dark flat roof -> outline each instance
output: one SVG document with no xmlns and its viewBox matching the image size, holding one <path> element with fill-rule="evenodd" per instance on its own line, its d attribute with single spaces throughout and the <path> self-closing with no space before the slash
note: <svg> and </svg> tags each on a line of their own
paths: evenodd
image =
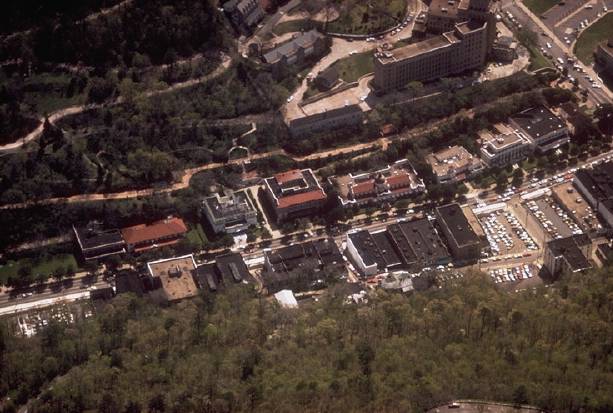
<svg viewBox="0 0 613 413">
<path fill-rule="evenodd" d="M 75 227 L 74 229 L 80 245 L 83 250 L 98 248 L 109 245 L 120 244 L 124 243 L 124 241 L 120 231 L 117 229 L 104 230 L 99 228 L 89 227 Z"/>
<path fill-rule="evenodd" d="M 442 206 L 437 208 L 438 213 L 443 222 L 439 224 L 446 226 L 451 233 L 456 244 L 459 247 L 481 242 L 472 228 L 461 208 L 457 203 Z"/>
<path fill-rule="evenodd" d="M 400 223 L 400 226 L 414 253 L 419 263 L 426 266 L 439 262 L 449 260 L 450 258 L 449 252 L 431 222 L 427 218 L 410 221 Z"/>
<path fill-rule="evenodd" d="M 551 112 L 549 109 L 543 106 L 538 106 L 523 111 L 511 117 L 522 129 L 532 137 L 537 139 L 552 132 L 566 127 L 564 121 Z"/>
<path fill-rule="evenodd" d="M 606 162 L 595 166 L 592 170 L 584 169 L 579 169 L 575 175 L 576 179 L 589 191 L 592 197 L 599 201 L 603 201 L 607 199 L 613 198 L 613 162 Z"/>
<path fill-rule="evenodd" d="M 273 270 L 280 273 L 289 272 L 298 268 L 322 268 L 331 265 L 335 265 L 343 263 L 342 255 L 340 252 L 333 239 L 317 239 L 319 240 L 309 241 L 280 248 L 266 253 Z"/>
<path fill-rule="evenodd" d="M 239 253 L 230 253 L 216 257 L 216 266 L 224 280 L 236 282 L 247 281 L 252 281 L 252 277 L 242 257 Z"/>
<path fill-rule="evenodd" d="M 550 250 L 555 257 L 564 257 L 572 271 L 579 271 L 591 268 L 591 266 L 588 260 L 580 249 L 580 247 L 588 245 L 590 242 L 589 237 L 585 234 L 579 234 L 568 237 L 556 239 L 548 242 L 548 246 Z"/>
</svg>

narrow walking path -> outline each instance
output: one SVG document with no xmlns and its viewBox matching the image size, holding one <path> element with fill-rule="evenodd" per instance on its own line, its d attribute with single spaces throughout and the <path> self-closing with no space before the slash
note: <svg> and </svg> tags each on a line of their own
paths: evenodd
<svg viewBox="0 0 613 413">
<path fill-rule="evenodd" d="M 232 62 L 231 57 L 222 53 L 222 63 L 212 72 L 199 78 L 189 80 L 175 84 L 164 89 L 146 92 L 137 96 L 136 98 L 146 98 L 171 92 L 190 87 L 206 82 L 219 76 L 229 68 Z M 52 113 L 48 117 L 52 124 L 67 116 L 78 114 L 93 109 L 124 103 L 124 98 L 121 96 L 113 101 L 100 104 L 93 104 L 81 105 L 65 108 Z M 35 140 L 42 134 L 44 122 L 44 116 L 39 119 L 39 126 L 34 130 L 25 136 L 11 143 L 0 146 L 0 152 L 17 150 L 28 143 Z"/>
</svg>

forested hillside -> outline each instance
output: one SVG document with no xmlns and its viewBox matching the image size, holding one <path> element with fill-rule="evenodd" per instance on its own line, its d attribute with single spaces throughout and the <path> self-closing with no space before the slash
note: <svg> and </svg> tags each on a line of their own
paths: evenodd
<svg viewBox="0 0 613 413">
<path fill-rule="evenodd" d="M 220 16 L 210 0 L 132 0 L 117 11 L 90 19 L 75 19 L 74 16 L 52 15 L 38 21 L 33 30 L 17 35 L 1 43 L 0 52 L 0 60 L 20 58 L 26 62 L 81 63 L 98 67 L 108 67 L 120 65 L 140 65 L 144 59 L 155 64 L 172 62 L 176 55 L 188 56 L 195 52 L 219 45 L 222 40 L 219 29 L 221 25 Z"/>
<path fill-rule="evenodd" d="M 481 275 L 470 276 L 455 287 L 407 296 L 379 293 L 364 305 L 343 305 L 343 297 L 324 299 L 295 311 L 286 311 L 242 288 L 161 309 L 141 299 L 124 296 L 115 299 L 93 320 L 72 328 L 52 325 L 36 339 L 15 339 L 4 333 L 0 342 L 0 393 L 20 403 L 44 389 L 29 412 L 65 412 L 90 411 L 113 412 L 231 412 L 249 411 L 268 412 L 325 411 L 330 412 L 421 412 L 425 408 L 452 398 L 479 398 L 515 402 L 526 402 L 557 411 L 607 412 L 613 410 L 613 281 L 609 269 L 563 280 L 554 286 L 515 294 L 502 293 Z"/>
</svg>

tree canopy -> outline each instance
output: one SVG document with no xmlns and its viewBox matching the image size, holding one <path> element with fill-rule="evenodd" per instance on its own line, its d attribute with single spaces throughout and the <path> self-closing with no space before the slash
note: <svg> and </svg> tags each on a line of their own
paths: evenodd
<svg viewBox="0 0 613 413">
<path fill-rule="evenodd" d="M 419 411 L 457 397 L 531 403 L 548 410 L 606 412 L 613 408 L 612 386 L 613 282 L 609 268 L 587 274 L 564 278 L 554 286 L 510 294 L 497 289 L 483 274 L 470 275 L 452 287 L 407 296 L 377 292 L 363 305 L 343 305 L 345 295 L 331 293 L 316 303 L 301 303 L 301 309 L 287 311 L 241 286 L 215 296 L 208 295 L 164 309 L 132 296 L 121 296 L 108 303 L 93 320 L 68 328 L 54 323 L 34 339 L 13 338 L 5 333 L 0 350 L 0 395 L 9 394 L 20 403 L 42 391 L 30 412 L 127 411 L 185 412 L 190 411 L 280 411 Z"/>
</svg>

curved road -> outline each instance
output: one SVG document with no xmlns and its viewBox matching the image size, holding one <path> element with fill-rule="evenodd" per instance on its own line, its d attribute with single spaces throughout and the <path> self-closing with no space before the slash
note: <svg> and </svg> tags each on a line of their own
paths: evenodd
<svg viewBox="0 0 613 413">
<path fill-rule="evenodd" d="M 211 73 L 202 77 L 188 80 L 184 82 L 177 83 L 165 89 L 151 91 L 140 94 L 136 98 L 146 98 L 167 93 L 189 87 L 206 82 L 219 76 L 230 67 L 232 60 L 230 56 L 222 54 L 222 63 Z M 84 112 L 88 110 L 122 103 L 125 99 L 121 96 L 113 101 L 102 104 L 98 104 L 82 105 L 65 108 L 52 113 L 48 116 L 51 123 L 58 121 L 64 117 Z M 42 133 L 44 121 L 44 116 L 39 119 L 39 126 L 27 135 L 12 143 L 0 146 L 0 152 L 16 150 L 28 143 L 38 138 Z"/>
</svg>

